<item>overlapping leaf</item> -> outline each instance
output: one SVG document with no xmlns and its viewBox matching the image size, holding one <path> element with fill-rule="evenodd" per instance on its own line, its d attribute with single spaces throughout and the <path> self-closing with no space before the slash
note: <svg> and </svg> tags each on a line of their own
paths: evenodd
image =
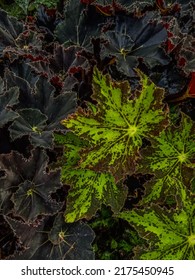
<svg viewBox="0 0 195 280">
<path fill-rule="evenodd" d="M 1 80 L 0 99 L 0 128 L 1 128 L 7 123 L 14 120 L 18 115 L 13 109 L 12 111 L 13 106 L 17 104 L 19 101 L 18 99 L 19 95 L 19 91 L 18 87 L 13 87 L 8 90 L 5 88 Z"/>
<path fill-rule="evenodd" d="M 164 65 L 168 64 L 168 59 L 160 46 L 162 42 L 166 40 L 167 36 L 166 30 L 161 24 L 153 23 L 153 24 L 148 21 L 153 17 L 149 14 L 143 18 L 129 17 L 117 17 L 116 22 L 115 29 L 106 32 L 102 37 L 108 41 L 103 49 L 102 47 L 102 57 L 108 56 L 112 56 L 116 57 L 118 69 L 122 72 L 128 76 L 135 75 L 133 68 L 137 67 L 139 58 L 143 59 L 147 66 L 152 67 L 160 64 Z"/>
<path fill-rule="evenodd" d="M 20 254 L 18 253 L 13 259 L 28 260 L 60 260 L 67 259 L 65 260 L 94 259 L 94 254 L 92 250 L 91 244 L 94 238 L 94 234 L 90 227 L 83 222 L 79 222 L 72 224 L 66 224 L 62 214 L 58 214 L 54 219 L 46 217 L 38 226 L 34 227 L 24 224 L 20 223 L 20 222 L 7 217 L 6 219 L 13 230 L 24 246 L 26 250 Z"/>
<path fill-rule="evenodd" d="M 54 48 L 54 53 L 46 58 L 39 61 L 30 62 L 29 64 L 32 68 L 34 70 L 40 75 L 42 75 L 48 77 L 52 82 L 54 79 L 58 79 L 62 84 L 66 82 L 69 73 L 74 69 L 75 72 L 79 72 L 79 70 L 85 70 L 89 68 L 89 65 L 86 59 L 86 58 L 81 55 L 79 55 L 79 53 L 82 49 L 82 48 L 74 46 L 65 49 L 62 45 L 60 45 L 56 44 Z M 73 82 L 71 87 L 70 89 L 71 91 L 75 83 Z M 65 90 L 68 90 L 67 86 Z M 71 77 L 72 79 L 73 80 L 73 77 Z"/>
<path fill-rule="evenodd" d="M 0 192 L 1 192 L 3 201 L 1 202 L 2 206 L 7 208 L 7 206 L 10 202 L 10 198 L 14 205 L 14 213 L 22 217 L 26 221 L 33 221 L 38 215 L 45 214 L 52 214 L 60 210 L 61 205 L 51 198 L 51 193 L 54 193 L 57 189 L 61 187 L 60 178 L 60 173 L 58 169 L 54 172 L 47 173 L 46 169 L 48 162 L 48 158 L 46 153 L 38 149 L 33 151 L 32 156 L 28 160 L 16 152 L 12 152 L 11 154 L 0 155 L 0 169 L 5 171 L 5 176 L 0 177 Z"/>
<path fill-rule="evenodd" d="M 182 26 L 180 27 L 178 22 L 176 18 L 172 18 L 166 25 L 168 35 L 167 46 L 167 52 L 173 54 L 176 60 L 177 60 L 177 64 L 178 68 L 180 68 L 188 75 L 195 70 L 195 54 L 194 56 L 195 41 L 194 36 L 185 30 L 183 30 Z"/>
<path fill-rule="evenodd" d="M 154 135 L 158 135 L 161 130 L 166 126 L 168 122 L 162 101 L 165 92 L 160 88 L 156 87 L 143 73 L 139 72 L 141 89 L 135 92 L 131 92 L 128 82 L 113 82 L 109 75 L 104 76 L 95 68 L 93 79 L 93 97 L 98 103 L 97 110 L 83 110 L 79 108 L 76 113 L 71 115 L 61 122 L 68 128 L 72 130 L 75 134 L 89 141 L 89 148 L 82 149 L 80 164 L 80 168 L 90 168 L 94 170 L 106 172 L 110 170 L 118 182 L 127 173 L 134 173 L 136 161 L 139 155 L 139 150 L 142 145 L 142 138 L 150 139 Z"/>
<path fill-rule="evenodd" d="M 119 10 L 120 7 L 122 10 L 126 10 L 130 12 L 137 11 L 138 8 L 141 9 L 145 8 L 147 6 L 151 6 L 155 3 L 154 2 L 153 0 L 140 1 L 136 0 L 119 0 L 115 1 L 109 0 L 81 0 L 82 3 L 91 4 L 91 3 L 97 7 L 100 7 L 100 11 L 104 11 L 105 15 L 107 10 L 105 10 L 105 8 L 106 8 L 110 7 L 109 11 L 114 8 L 118 10 Z M 109 12 L 108 15 L 110 15 Z"/>
<path fill-rule="evenodd" d="M 24 32 L 19 35 L 15 41 L 15 46 L 7 46 L 4 50 L 3 52 L 8 56 L 11 62 L 20 58 L 21 57 L 28 58 L 34 60 L 42 59 L 41 58 L 46 52 L 42 50 L 43 35 L 36 32 L 32 32 L 31 30 L 25 30 Z"/>
<path fill-rule="evenodd" d="M 52 131 L 47 131 L 47 124 L 46 126 L 47 117 L 38 110 L 36 109 L 23 109 L 18 111 L 19 116 L 18 117 L 9 128 L 10 132 L 10 135 L 13 141 L 14 139 L 20 138 L 25 135 L 28 135 L 30 140 L 32 144 L 36 147 L 50 148 L 52 144 Z"/>
<path fill-rule="evenodd" d="M 193 170 L 195 166 L 195 125 L 191 118 L 186 115 L 182 114 L 181 123 L 179 127 L 176 127 L 173 125 L 169 127 L 162 132 L 159 137 L 156 137 L 153 143 L 152 147 L 146 149 L 141 152 L 142 158 L 138 166 L 138 172 L 147 173 L 151 173 L 155 175 L 151 181 L 147 182 L 145 186 L 146 190 L 146 196 L 141 203 L 145 203 L 154 200 L 161 199 L 165 199 L 167 194 L 179 194 L 181 190 L 177 188 L 179 186 L 175 182 L 176 179 L 186 184 L 186 186 L 190 186 L 190 182 L 193 177 Z"/>
<path fill-rule="evenodd" d="M 185 186 L 182 185 L 178 187 L 183 190 L 181 195 L 183 206 L 179 209 L 170 211 L 163 209 L 156 205 L 153 205 L 149 208 L 143 208 L 145 210 L 137 209 L 127 212 L 123 212 L 119 214 L 119 217 L 126 220 L 136 228 L 141 236 L 146 239 L 149 245 L 147 248 L 137 248 L 135 251 L 135 259 L 152 260 L 195 260 L 195 204 L 193 198 L 186 194 Z"/>
<path fill-rule="evenodd" d="M 177 98 L 179 94 L 180 96 L 184 94 L 183 93 L 188 83 L 188 79 L 186 79 L 186 75 L 185 75 L 176 67 L 174 63 L 170 63 L 168 67 L 161 72 L 152 72 L 150 75 L 150 77 L 156 85 L 165 89 L 166 97 L 171 99 L 175 97 Z"/>
<path fill-rule="evenodd" d="M 23 30 L 23 24 L 15 19 L 16 18 L 9 17 L 6 12 L 0 9 L 0 38 L 2 38 L 3 38 L 3 40 L 1 39 L 0 44 L 0 56 L 2 56 L 2 53 L 5 47 L 8 46 L 15 46 L 15 40 L 18 36 Z"/>
<path fill-rule="evenodd" d="M 19 250 L 20 246 L 20 245 L 18 241 L 14 235 L 13 231 L 5 220 L 4 216 L 2 215 L 0 215 L 0 229 L 1 227 L 0 234 L 0 257 L 1 261 L 3 259 L 10 258 L 10 256 L 13 256 L 16 249 L 17 247 Z"/>
<path fill-rule="evenodd" d="M 155 3 L 154 2 L 153 0 L 143 0 L 145 1 L 132 0 L 128 1 L 130 0 L 117 0 L 117 2 L 123 6 L 129 10 L 127 11 L 132 11 L 133 7 L 135 9 L 139 7 L 139 9 L 144 8 L 147 6 L 151 6 Z"/>
<path fill-rule="evenodd" d="M 192 36 L 189 35 L 184 38 L 180 52 L 181 57 L 185 62 L 185 67 L 184 69 L 186 73 L 195 72 L 195 55 L 194 51 L 195 45 L 195 38 Z"/>
<path fill-rule="evenodd" d="M 59 95 L 56 98 L 54 95 L 54 87 L 50 84 L 46 78 L 40 77 L 35 84 L 32 90 L 27 83 L 21 80 L 22 88 L 23 89 L 27 88 L 27 90 L 22 97 L 20 104 L 21 107 L 26 105 L 27 108 L 18 110 L 18 117 L 9 128 L 11 137 L 14 140 L 23 136 L 28 135 L 31 142 L 35 147 L 51 148 L 53 144 L 53 132 L 57 130 L 64 130 L 64 127 L 60 123 L 61 119 L 74 111 L 76 106 L 76 96 L 75 92 L 68 91 Z"/>
<path fill-rule="evenodd" d="M 66 209 L 65 214 L 65 218 L 67 222 L 73 222 L 82 218 L 91 218 L 101 206 L 103 204 L 110 205 L 113 212 L 115 213 L 119 212 L 123 205 L 127 194 L 127 190 L 122 184 L 116 185 L 114 179 L 112 175 L 107 173 L 98 173 L 91 170 L 78 168 L 76 167 L 78 162 L 80 158 L 79 152 L 88 145 L 87 141 L 81 140 L 76 136 L 72 133 L 68 133 L 64 136 L 56 135 L 56 140 L 64 146 L 64 154 L 63 158 L 59 162 L 62 169 L 61 178 L 63 182 L 71 186 L 68 193 Z"/>
<path fill-rule="evenodd" d="M 76 0 L 72 0 L 67 2 L 65 10 L 65 20 L 58 24 L 55 31 L 56 36 L 60 43 L 62 43 L 66 46 L 75 45 L 80 46 L 88 50 L 92 51 L 93 47 L 91 41 L 92 37 L 97 37 L 100 33 L 100 29 L 98 25 L 103 23 L 104 19 L 102 16 L 96 13 L 92 12 L 90 14 L 85 11 L 85 6 L 80 3 L 80 2 Z"/>
</svg>

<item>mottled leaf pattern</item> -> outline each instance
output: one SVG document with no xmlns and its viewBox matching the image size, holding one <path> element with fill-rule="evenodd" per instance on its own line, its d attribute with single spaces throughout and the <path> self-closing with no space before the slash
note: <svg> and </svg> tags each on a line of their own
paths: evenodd
<svg viewBox="0 0 195 280">
<path fill-rule="evenodd" d="M 179 209 L 170 211 L 163 209 L 156 205 L 152 205 L 150 208 L 138 209 L 133 210 L 128 212 L 121 212 L 119 215 L 120 218 L 124 219 L 134 226 L 138 231 L 142 237 L 146 239 L 148 244 L 149 244 L 148 248 L 137 248 L 135 251 L 135 259 L 152 260 L 195 260 L 195 206 L 194 199 L 186 195 L 185 186 L 181 185 L 180 187 L 182 190 L 182 195 L 183 207 Z"/>
<path fill-rule="evenodd" d="M 140 91 L 131 92 L 128 81 L 120 82 L 112 81 L 109 75 L 102 75 L 95 67 L 93 78 L 93 99 L 97 101 L 98 111 L 78 109 L 76 113 L 71 115 L 61 123 L 71 130 L 77 135 L 85 139 L 89 142 L 89 148 L 82 149 L 82 155 L 80 163 L 80 168 L 91 168 L 98 171 L 111 171 L 117 181 L 121 179 L 125 174 L 134 172 L 136 161 L 139 155 L 139 150 L 142 145 L 142 141 L 143 137 L 150 139 L 154 135 L 158 135 L 161 130 L 166 126 L 168 122 L 162 101 L 164 94 L 163 89 L 156 87 L 142 72 L 138 71 L 141 87 Z"/>
<path fill-rule="evenodd" d="M 71 186 L 68 193 L 67 204 L 65 214 L 65 218 L 67 222 L 73 222 L 82 218 L 90 219 L 103 204 L 111 206 L 112 211 L 116 213 L 119 212 L 123 205 L 127 194 L 126 189 L 122 184 L 116 185 L 114 179 L 112 175 L 108 173 L 101 173 L 95 172 L 91 170 L 86 169 L 82 169 L 76 166 L 79 159 L 79 151 L 87 145 L 87 141 L 80 140 L 79 138 L 72 133 L 68 133 L 64 136 L 60 136 L 56 135 L 56 141 L 64 145 L 64 154 L 63 159 L 60 159 L 60 165 L 62 168 L 61 178 L 63 182 Z"/>
<path fill-rule="evenodd" d="M 73 222 L 82 218 L 90 219 L 103 204 L 111 206 L 112 211 L 116 213 L 119 212 L 123 205 L 127 194 L 127 190 L 122 184 L 118 185 L 115 184 L 114 179 L 112 175 L 108 173 L 98 173 L 91 170 L 86 169 L 82 169 L 76 166 L 79 159 L 79 152 L 82 148 L 86 146 L 87 142 L 80 139 L 72 133 L 68 133 L 64 136 L 60 136 L 56 135 L 56 140 L 60 143 L 64 145 L 64 156 L 60 161 L 60 165 L 62 168 L 61 178 L 63 182 L 71 185 L 70 189 L 68 193 L 67 204 L 65 214 L 65 220 L 68 222 Z"/>
<path fill-rule="evenodd" d="M 193 177 L 193 170 L 195 166 L 195 125 L 193 121 L 186 115 L 182 114 L 181 122 L 179 127 L 175 127 L 174 125 L 170 126 L 163 131 L 160 136 L 155 138 L 155 141 L 152 142 L 152 147 L 146 149 L 141 152 L 142 159 L 139 163 L 137 172 L 147 173 L 151 173 L 155 175 L 152 180 L 147 182 L 145 186 L 146 190 L 146 197 L 144 197 L 141 203 L 146 203 L 152 200 L 165 199 L 166 194 L 171 194 L 175 195 L 180 193 L 180 189 L 177 188 L 178 184 L 175 184 L 175 179 L 179 180 L 185 183 L 186 186 L 190 186 L 190 182 Z"/>
</svg>

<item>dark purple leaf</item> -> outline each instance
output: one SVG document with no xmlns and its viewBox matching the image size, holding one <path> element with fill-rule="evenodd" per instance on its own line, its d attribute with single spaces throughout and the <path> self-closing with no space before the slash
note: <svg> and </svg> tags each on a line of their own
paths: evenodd
<svg viewBox="0 0 195 280">
<path fill-rule="evenodd" d="M 19 244 L 18 245 L 17 239 L 14 235 L 13 231 L 10 227 L 6 220 L 4 219 L 3 215 L 0 215 L 0 229 L 1 227 L 0 234 L 0 259 L 6 259 L 13 255 L 15 251 Z"/>
<path fill-rule="evenodd" d="M 165 90 L 166 95 L 168 98 L 171 97 L 177 96 L 177 97 L 183 93 L 185 89 L 188 84 L 188 80 L 181 70 L 177 68 L 175 64 L 174 63 L 170 63 L 163 71 L 159 72 L 154 72 L 154 71 L 150 73 L 150 76 L 154 83 L 160 87 L 164 88 Z"/>
<path fill-rule="evenodd" d="M 74 112 L 76 108 L 76 93 L 71 91 L 66 91 L 56 97 L 54 97 L 54 87 L 49 83 L 47 79 L 43 78 L 39 78 L 38 82 L 35 84 L 34 91 L 34 99 L 35 103 L 34 107 L 38 108 L 41 112 L 47 116 L 47 131 L 62 130 L 63 130 L 63 126 L 61 126 L 60 122 L 63 118 L 63 116 L 66 116 Z"/>
<path fill-rule="evenodd" d="M 194 37 L 190 35 L 186 35 L 184 39 L 183 37 L 182 44 L 182 45 L 179 52 L 179 56 L 178 63 L 182 70 L 188 74 L 192 73 L 190 72 L 195 72 L 195 39 Z M 182 62 L 182 61 L 184 61 L 184 65 Z M 181 66 L 180 64 L 181 63 Z"/>
<path fill-rule="evenodd" d="M 38 259 L 39 260 L 86 260 L 94 258 L 94 254 L 91 247 L 91 242 L 92 244 L 94 238 L 94 234 L 90 227 L 84 223 L 80 222 L 69 224 L 65 223 L 64 220 L 63 214 L 59 214 L 53 219 L 46 217 L 37 227 L 33 227 L 19 222 L 9 218 L 6 219 L 15 233 L 20 239 L 22 243 L 26 249 L 22 254 L 15 255 L 14 260 L 20 259 L 27 260 L 27 259 L 34 260 Z M 25 233 L 28 232 L 28 235 Z"/>
<path fill-rule="evenodd" d="M 3 51 L 6 46 L 15 46 L 15 40 L 18 36 L 23 30 L 23 24 L 20 22 L 16 20 L 18 19 L 11 17 L 9 17 L 5 11 L 1 10 L 0 11 L 0 39 L 1 37 L 0 44 L 0 56 L 1 56 Z"/>
<path fill-rule="evenodd" d="M 18 216 L 22 217 L 24 221 L 32 222 L 39 215 L 49 215 L 54 214 L 60 210 L 63 204 L 57 202 L 51 198 L 51 193 L 55 191 L 56 188 L 60 188 L 59 176 L 59 172 L 57 173 L 45 174 L 42 176 L 43 183 L 38 184 L 34 182 L 28 180 L 18 186 L 18 189 L 13 196 L 11 200 L 14 204 L 14 213 Z"/>
<path fill-rule="evenodd" d="M 50 43 L 54 38 L 54 34 L 53 34 L 56 27 L 59 22 L 60 18 L 59 20 L 57 9 L 53 8 L 49 9 L 43 5 L 39 7 L 36 14 L 36 23 L 40 29 L 40 30 L 44 32 L 45 36 L 45 40 Z M 59 1 L 58 4 L 59 6 Z"/>
<path fill-rule="evenodd" d="M 78 53 L 82 51 L 82 48 L 76 46 L 72 46 L 68 48 L 65 49 L 62 45 L 57 44 L 56 43 L 54 47 L 54 51 L 53 55 L 48 56 L 47 60 L 43 60 L 32 62 L 29 63 L 29 64 L 35 72 L 48 78 L 49 79 L 58 78 L 62 85 L 63 86 L 66 82 L 67 78 L 69 78 L 69 72 L 70 74 L 72 68 L 76 68 L 81 69 L 84 71 L 88 70 L 89 66 L 87 59 L 83 56 Z M 75 83 L 74 81 L 72 88 L 70 89 L 71 91 Z"/>
<path fill-rule="evenodd" d="M 165 24 L 168 34 L 167 47 L 167 51 L 173 58 L 177 63 L 178 68 L 180 68 L 185 74 L 189 75 L 190 73 L 195 71 L 195 56 L 194 52 L 195 46 L 195 40 L 194 36 L 191 35 L 183 32 L 179 25 L 178 21 L 174 18 L 171 18 L 170 21 Z"/>
<path fill-rule="evenodd" d="M 102 38 L 108 41 L 102 49 L 102 58 L 110 56 L 116 57 L 117 65 L 120 71 L 129 76 L 133 76 L 133 68 L 137 67 L 139 60 L 137 59 L 142 59 L 147 66 L 151 68 L 158 65 L 167 65 L 169 60 L 165 53 L 161 47 L 161 45 L 167 38 L 167 32 L 163 25 L 159 23 L 155 22 L 151 22 L 153 13 L 146 14 L 148 15 L 141 18 L 131 17 L 116 17 L 116 22 L 114 30 L 110 30 L 103 34 Z"/>
<path fill-rule="evenodd" d="M 24 32 L 19 35 L 15 41 L 15 46 L 9 45 L 5 48 L 3 52 L 8 54 L 9 56 L 10 61 L 12 62 L 15 60 L 19 59 L 19 57 L 29 58 L 31 60 L 37 60 L 42 58 L 42 56 L 46 54 L 46 52 L 42 50 L 43 35 L 38 33 L 31 30 L 25 30 Z"/>
<path fill-rule="evenodd" d="M 47 117 L 38 110 L 36 109 L 32 109 L 28 108 L 30 109 L 22 109 L 17 111 L 19 115 L 9 128 L 11 138 L 14 140 L 23 136 L 28 135 L 31 143 L 35 147 L 51 148 L 53 143 L 52 138 L 52 131 L 48 131 L 46 121 L 47 121 Z"/>
<path fill-rule="evenodd" d="M 0 203 L 2 204 L 1 208 L 5 211 L 7 204 L 12 202 L 14 208 L 13 210 L 15 214 L 21 217 L 26 221 L 34 221 L 38 215 L 47 214 L 53 214 L 60 210 L 62 205 L 51 198 L 51 194 L 56 192 L 62 185 L 60 182 L 60 170 L 48 172 L 47 171 L 48 158 L 45 152 L 37 149 L 32 152 L 30 159 L 26 159 L 21 155 L 16 152 L 12 152 L 11 154 L 4 155 L 0 155 L 0 169 L 6 174 L 2 177 L 0 177 Z M 12 193 L 11 202 L 9 200 Z"/>
<path fill-rule="evenodd" d="M 2 87 L 0 90 L 0 128 L 1 128 L 7 123 L 14 120 L 18 115 L 17 113 L 12 110 L 13 106 L 17 104 L 19 102 L 18 100 L 19 94 L 19 90 L 17 87 L 13 87 L 6 91 L 5 87 L 3 91 Z M 4 90 L 4 94 L 3 92 Z"/>
<path fill-rule="evenodd" d="M 10 70 L 7 68 L 6 68 L 4 76 L 4 80 L 6 81 L 8 87 L 18 86 L 19 88 L 21 93 L 20 98 L 20 102 L 22 97 L 22 102 L 24 102 L 23 100 L 27 90 L 28 94 L 30 94 L 29 93 L 36 82 L 38 78 L 35 74 L 32 73 L 32 69 L 31 68 L 27 63 L 15 61 L 15 62 L 10 65 Z"/>
<path fill-rule="evenodd" d="M 18 112 L 19 116 L 10 127 L 9 129 L 12 140 L 19 138 L 25 135 L 29 135 L 30 142 L 36 147 L 37 146 L 47 148 L 51 148 L 53 144 L 53 131 L 58 130 L 64 130 L 63 126 L 59 123 L 62 119 L 75 110 L 76 106 L 76 93 L 74 92 L 68 91 L 61 94 L 56 97 L 54 95 L 54 87 L 50 84 L 46 78 L 40 77 L 32 90 L 25 82 L 22 82 L 25 89 L 26 85 L 28 90 L 21 98 L 25 101 L 23 106 L 29 109 L 20 109 L 16 112 Z M 20 102 L 20 106 L 22 105 Z"/>
<path fill-rule="evenodd" d="M 141 10 L 145 9 L 146 7 L 153 6 L 155 1 L 153 0 L 146 0 L 142 1 L 134 0 L 117 0 L 116 2 L 118 3 L 129 12 L 131 12 L 131 13 L 136 11 L 137 13 L 138 9 Z"/>
<path fill-rule="evenodd" d="M 100 34 L 100 26 L 105 20 L 103 16 L 97 13 L 94 7 L 90 7 L 90 12 L 84 8 L 87 8 L 77 0 L 72 0 L 67 2 L 64 15 L 65 19 L 60 23 L 56 26 L 55 34 L 57 38 L 60 43 L 66 46 L 74 45 L 82 47 L 90 51 L 94 50 L 91 41 L 91 37 L 98 37 Z"/>
</svg>

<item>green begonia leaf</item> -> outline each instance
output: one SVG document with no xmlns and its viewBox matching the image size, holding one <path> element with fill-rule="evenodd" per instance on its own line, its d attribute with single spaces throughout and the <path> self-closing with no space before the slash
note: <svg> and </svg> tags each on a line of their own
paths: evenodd
<svg viewBox="0 0 195 280">
<path fill-rule="evenodd" d="M 80 158 L 79 153 L 80 150 L 87 145 L 87 141 L 79 139 L 77 136 L 70 132 L 63 136 L 56 135 L 56 141 L 64 145 L 64 154 L 62 159 L 60 159 L 60 165 L 62 168 L 61 178 L 64 183 L 70 185 L 70 188 L 68 194 L 66 211 L 65 212 L 65 218 L 66 222 L 73 222 L 83 218 L 90 219 L 96 212 L 100 208 L 102 204 L 110 205 L 113 212 L 116 213 L 120 211 L 123 206 L 125 200 L 127 195 L 127 190 L 121 183 L 118 185 L 115 184 L 114 178 L 111 174 L 107 173 L 100 173 L 87 169 L 83 169 L 76 166 Z"/>
<path fill-rule="evenodd" d="M 135 259 L 154 260 L 160 260 L 164 259 L 169 260 L 195 260 L 195 206 L 194 199 L 186 195 L 185 186 L 183 185 L 179 187 L 182 189 L 182 193 L 181 197 L 183 202 L 183 206 L 179 209 L 175 210 L 167 210 L 163 209 L 156 205 L 153 205 L 149 208 L 145 208 L 142 210 L 138 209 L 127 212 L 123 212 L 119 214 L 119 217 L 127 221 L 133 225 L 138 231 L 141 236 L 146 239 L 148 244 L 149 244 L 148 248 L 136 248 L 135 253 Z"/>
<path fill-rule="evenodd" d="M 109 75 L 102 75 L 95 67 L 93 78 L 93 99 L 97 101 L 98 108 L 97 112 L 93 110 L 84 110 L 80 108 L 61 123 L 77 135 L 85 139 L 89 142 L 89 146 L 82 150 L 82 155 L 80 163 L 80 168 L 89 168 L 99 172 L 110 171 L 114 176 L 117 181 L 121 179 L 128 173 L 134 173 L 136 160 L 139 155 L 139 150 L 142 145 L 142 139 L 145 138 L 149 139 L 155 135 L 158 135 L 161 130 L 166 126 L 168 122 L 162 101 L 164 94 L 164 90 L 155 86 L 148 77 L 141 72 L 137 71 L 139 75 L 141 88 L 139 91 L 131 92 L 128 81 L 120 82 L 112 81 Z"/>
<path fill-rule="evenodd" d="M 190 186 L 190 182 L 193 177 L 193 172 L 195 165 L 194 161 L 195 157 L 195 125 L 191 118 L 186 115 L 182 114 L 181 122 L 179 127 L 171 126 L 166 128 L 160 135 L 161 136 L 155 138 L 155 141 L 152 141 L 152 147 L 144 149 L 141 154 L 142 158 L 138 166 L 138 172 L 145 173 L 152 173 L 156 175 L 153 178 L 145 184 L 146 191 L 146 195 L 143 199 L 141 203 L 147 203 L 151 201 L 154 201 L 160 198 L 164 198 L 168 194 L 179 195 L 180 189 L 178 189 L 178 184 L 175 184 L 175 179 L 179 180 L 185 184 L 186 186 Z M 160 195 L 163 193 L 163 196 Z"/>
</svg>

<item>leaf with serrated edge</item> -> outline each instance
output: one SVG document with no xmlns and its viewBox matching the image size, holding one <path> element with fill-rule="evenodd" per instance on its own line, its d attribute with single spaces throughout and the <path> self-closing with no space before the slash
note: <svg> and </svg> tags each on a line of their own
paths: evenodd
<svg viewBox="0 0 195 280">
<path fill-rule="evenodd" d="M 76 135 L 85 139 L 89 142 L 89 147 L 82 150 L 82 155 L 80 163 L 80 168 L 89 168 L 98 171 L 106 172 L 111 171 L 117 181 L 121 179 L 128 173 L 133 173 L 135 169 L 135 164 L 139 154 L 139 150 L 142 145 L 142 140 L 144 137 L 148 139 L 156 135 L 168 124 L 167 113 L 162 102 L 164 95 L 163 89 L 156 87 L 146 75 L 137 70 L 140 78 L 141 90 L 131 93 L 128 81 L 120 82 L 112 81 L 109 75 L 102 75 L 97 68 L 95 68 L 93 78 L 93 99 L 98 102 L 98 108 L 97 112 L 89 110 L 85 110 L 78 108 L 77 112 L 71 115 L 61 123 L 76 134 Z"/>
<path fill-rule="evenodd" d="M 14 140 L 20 138 L 25 135 L 28 135 L 31 143 L 36 147 L 51 148 L 53 143 L 52 135 L 52 131 L 48 131 L 47 128 L 47 117 L 44 113 L 43 115 L 40 110 L 30 108 L 28 109 L 24 109 L 18 110 L 18 117 L 12 124 L 9 128 L 11 138 Z"/>
<path fill-rule="evenodd" d="M 80 140 L 77 136 L 70 132 L 64 136 L 60 136 L 56 135 L 56 140 L 60 143 L 64 145 L 64 158 L 60 160 L 60 165 L 62 168 L 61 178 L 63 182 L 71 186 L 68 193 L 67 204 L 65 214 L 65 220 L 68 222 L 73 222 L 80 219 L 85 218 L 90 219 L 96 212 L 100 208 L 102 204 L 109 205 L 114 213 L 118 213 L 122 207 L 124 203 L 127 194 L 127 190 L 122 184 L 116 185 L 114 179 L 112 175 L 108 173 L 98 173 L 91 170 L 78 168 L 75 167 L 80 157 L 79 152 L 84 146 L 85 148 L 88 142 Z"/>
<path fill-rule="evenodd" d="M 9 217 L 6 217 L 6 220 L 17 236 L 22 243 L 26 250 L 19 252 L 11 259 L 18 260 L 71 260 L 94 259 L 94 253 L 92 250 L 91 244 L 94 239 L 94 233 L 90 227 L 86 224 L 80 221 L 72 224 L 68 224 L 64 222 L 63 214 L 60 213 L 54 217 L 49 217 L 45 216 L 39 224 L 34 226 L 27 224 L 22 223 Z"/>
<path fill-rule="evenodd" d="M 185 186 L 181 184 L 180 188 L 182 191 L 181 198 L 184 206 L 176 210 L 165 210 L 154 204 L 149 208 L 143 208 L 145 210 L 137 209 L 127 212 L 123 212 L 118 215 L 121 218 L 127 221 L 135 227 L 140 235 L 147 240 L 148 248 L 138 247 L 135 251 L 135 259 L 152 260 L 195 260 L 195 206 L 194 199 L 186 194 Z M 176 183 L 180 184 L 179 181 Z"/>
<path fill-rule="evenodd" d="M 47 172 L 48 158 L 45 152 L 39 149 L 37 149 L 32 151 L 30 159 L 25 159 L 22 155 L 14 151 L 9 154 L 0 155 L 0 168 L 5 171 L 5 176 L 0 178 L 0 206 L 5 213 L 10 210 L 11 206 L 10 203 L 13 203 L 13 210 L 14 214 L 21 217 L 24 221 L 31 222 L 35 220 L 40 215 L 52 215 L 60 210 L 63 205 L 52 199 L 51 194 L 53 193 L 62 186 L 60 179 L 60 170 L 58 170 Z"/>
<path fill-rule="evenodd" d="M 17 87 L 13 87 L 11 88 L 3 94 L 2 95 L 0 91 L 0 128 L 4 126 L 7 123 L 14 120 L 18 115 L 18 114 L 11 109 L 11 108 L 20 101 L 18 101 L 19 95 L 19 90 Z"/>
<path fill-rule="evenodd" d="M 137 172 L 145 173 L 151 173 L 155 175 L 152 180 L 145 183 L 146 195 L 141 202 L 141 204 L 146 203 L 157 200 L 162 198 L 161 194 L 163 194 L 163 200 L 167 194 L 179 194 L 180 190 L 175 183 L 175 179 L 179 180 L 189 187 L 190 182 L 193 177 L 193 170 L 195 166 L 194 160 L 195 156 L 195 125 L 193 121 L 186 115 L 182 114 L 181 122 L 179 127 L 172 126 L 168 127 L 161 133 L 159 137 L 156 137 L 154 141 L 152 141 L 152 147 L 144 149 L 141 153 L 142 157 L 138 165 Z"/>
</svg>

